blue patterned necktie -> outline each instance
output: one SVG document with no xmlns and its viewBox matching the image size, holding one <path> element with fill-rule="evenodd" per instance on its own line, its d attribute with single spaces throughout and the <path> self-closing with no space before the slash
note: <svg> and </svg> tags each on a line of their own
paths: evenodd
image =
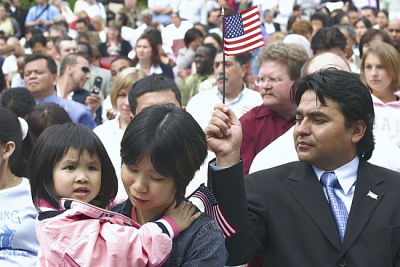
<svg viewBox="0 0 400 267">
<path fill-rule="evenodd" d="M 326 190 L 327 195 L 329 204 L 330 204 L 331 210 L 335 218 L 336 225 L 342 242 L 345 234 L 348 216 L 348 212 L 342 200 L 338 196 L 334 190 L 342 190 L 340 185 L 334 172 L 324 172 L 321 177 L 321 181 L 324 186 Z"/>
</svg>

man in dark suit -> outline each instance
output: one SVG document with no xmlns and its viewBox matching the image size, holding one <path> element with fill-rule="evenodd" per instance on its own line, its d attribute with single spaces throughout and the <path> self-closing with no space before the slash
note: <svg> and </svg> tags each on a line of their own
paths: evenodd
<svg viewBox="0 0 400 267">
<path fill-rule="evenodd" d="M 368 163 L 374 147 L 373 133 L 374 111 L 370 93 L 356 75 L 344 71 L 328 69 L 305 76 L 292 88 L 292 98 L 297 105 L 294 139 L 299 161 L 286 164 L 252 174 L 243 179 L 240 157 L 241 127 L 233 112 L 223 105 L 217 106 L 206 132 L 209 147 L 217 154 L 216 161 L 210 163 L 210 178 L 214 192 L 225 214 L 237 229 L 237 234 L 226 241 L 229 256 L 228 265 L 244 264 L 258 254 L 264 258 L 264 266 L 293 267 L 366 266 L 400 266 L 400 206 L 400 174 Z M 325 185 L 325 177 L 335 176 L 333 185 Z"/>
</svg>

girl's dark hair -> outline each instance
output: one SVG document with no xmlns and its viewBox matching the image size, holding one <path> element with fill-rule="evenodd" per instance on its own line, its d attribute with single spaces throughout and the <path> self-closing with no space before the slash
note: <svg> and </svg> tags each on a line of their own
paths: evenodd
<svg viewBox="0 0 400 267">
<path fill-rule="evenodd" d="M 177 187 L 175 198 L 179 200 L 185 195 L 185 191 L 187 186 L 194 176 L 195 172 L 199 169 L 207 154 L 207 145 L 204 132 L 201 128 L 189 113 L 170 104 L 151 106 L 146 108 L 135 116 L 125 131 L 121 144 L 121 153 L 122 163 L 129 165 L 140 162 L 143 158 L 148 157 L 155 170 L 162 175 L 173 179 Z"/>
<path fill-rule="evenodd" d="M 21 172 L 20 161 L 21 150 L 22 136 L 21 127 L 18 119 L 15 113 L 8 109 L 0 106 L 0 144 L 3 145 L 10 141 L 15 143 L 15 149 L 9 160 L 9 167 L 12 173 L 18 176 L 24 176 Z"/>
<path fill-rule="evenodd" d="M 49 102 L 41 103 L 35 106 L 29 116 L 27 121 L 29 126 L 30 132 L 34 138 L 38 138 L 43 131 L 45 129 L 53 125 L 57 124 L 61 124 L 69 122 L 73 122 L 72 121 L 68 114 L 62 107 L 55 103 Z"/>
<path fill-rule="evenodd" d="M 73 122 L 69 123 L 55 125 L 45 129 L 38 139 L 32 153 L 28 168 L 30 180 L 32 197 L 34 205 L 38 208 L 38 203 L 39 199 L 44 199 L 55 207 L 59 207 L 59 197 L 55 191 L 53 179 L 53 170 L 55 166 L 62 158 L 67 153 L 70 148 L 74 148 L 80 150 L 80 156 L 83 151 L 87 151 L 92 155 L 98 155 L 101 165 L 101 185 L 100 192 L 96 198 L 89 203 L 102 208 L 106 208 L 116 196 L 118 185 L 115 170 L 109 157 L 103 145 L 100 140 L 94 132 L 85 126 Z"/>
</svg>

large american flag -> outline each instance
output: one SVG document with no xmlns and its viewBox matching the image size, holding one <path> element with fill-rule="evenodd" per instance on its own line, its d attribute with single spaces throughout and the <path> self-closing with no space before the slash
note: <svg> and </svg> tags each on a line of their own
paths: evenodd
<svg viewBox="0 0 400 267">
<path fill-rule="evenodd" d="M 253 50 L 260 47 L 264 46 L 264 40 L 262 34 L 261 27 L 261 23 L 260 19 L 258 6 L 254 6 L 250 8 L 241 12 L 241 13 L 230 16 L 224 18 L 225 29 L 224 44 L 224 53 L 229 56 L 242 54 Z"/>
<path fill-rule="evenodd" d="M 202 183 L 197 190 L 188 198 L 195 203 L 194 199 L 199 199 L 204 206 L 204 212 L 209 215 L 216 220 L 220 228 L 223 233 L 225 238 L 229 238 L 235 234 L 237 230 L 228 220 L 223 214 L 219 207 L 218 203 L 215 197 L 209 188 Z"/>
</svg>

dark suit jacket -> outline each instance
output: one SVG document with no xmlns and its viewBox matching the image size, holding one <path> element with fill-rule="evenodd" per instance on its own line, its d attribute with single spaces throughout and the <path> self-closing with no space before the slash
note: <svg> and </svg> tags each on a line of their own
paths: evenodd
<svg viewBox="0 0 400 267">
<path fill-rule="evenodd" d="M 311 166 L 303 162 L 293 162 L 249 175 L 243 180 L 241 163 L 219 171 L 209 170 L 214 192 L 224 213 L 238 229 L 238 233 L 226 241 L 229 256 L 228 265 L 243 264 L 258 255 L 264 256 L 264 266 L 295 267 L 319 267 L 342 266 L 378 267 L 400 266 L 399 250 L 400 246 L 400 174 L 368 163 L 360 159 L 355 191 L 349 216 L 344 241 L 340 242 L 333 216 L 321 185 Z M 369 191 L 378 195 L 377 200 L 367 195 Z"/>
</svg>

